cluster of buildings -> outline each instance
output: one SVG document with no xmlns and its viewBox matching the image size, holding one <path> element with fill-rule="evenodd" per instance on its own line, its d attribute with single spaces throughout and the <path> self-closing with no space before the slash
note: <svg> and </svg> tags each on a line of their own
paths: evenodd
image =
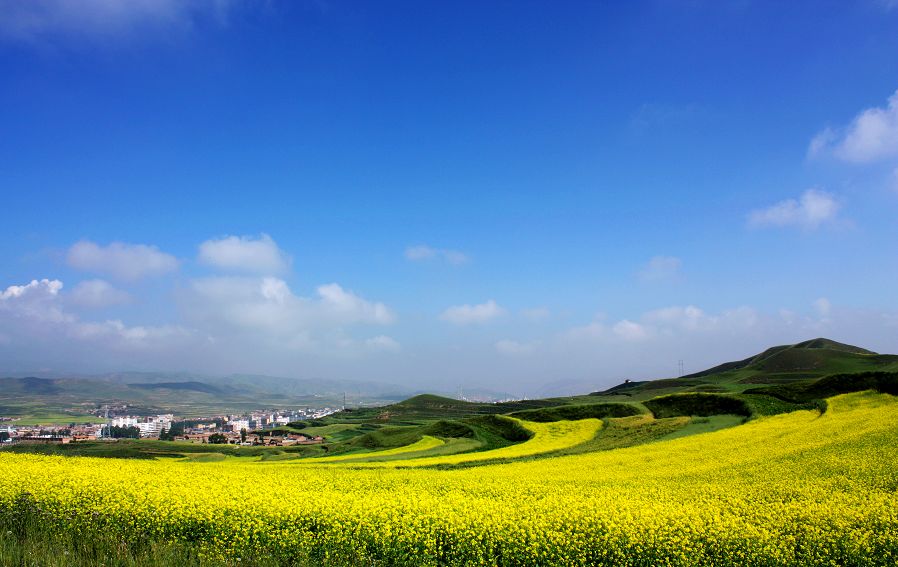
<svg viewBox="0 0 898 567">
<path fill-rule="evenodd" d="M 273 431 L 248 433 L 228 431 L 222 432 L 214 432 L 189 430 L 183 434 L 174 436 L 174 441 L 183 441 L 195 443 L 212 443 L 213 435 L 220 435 L 224 438 L 218 443 L 247 446 L 286 446 L 312 444 L 318 444 L 324 441 L 322 436 L 305 435 L 300 433 L 288 433 Z"/>
<path fill-rule="evenodd" d="M 170 430 L 174 419 L 173 414 L 161 414 L 156 416 L 142 417 L 137 417 L 125 416 L 112 418 L 109 423 L 109 427 L 116 427 L 125 428 L 134 427 L 138 429 L 141 438 L 158 438 L 163 430 Z"/>
<path fill-rule="evenodd" d="M 330 407 L 288 411 L 256 412 L 240 415 L 213 416 L 182 421 L 176 421 L 173 414 L 161 414 L 153 416 L 133 416 L 127 415 L 110 417 L 105 424 L 85 424 L 51 428 L 47 426 L 18 426 L 13 418 L 0 418 L 0 444 L 21 443 L 25 444 L 48 443 L 66 443 L 90 440 L 99 440 L 111 438 L 113 433 L 130 428 L 137 429 L 140 438 L 158 439 L 165 432 L 176 440 L 207 444 L 213 435 L 223 436 L 226 443 L 248 445 L 270 445 L 283 446 L 297 444 L 321 443 L 323 439 L 319 436 L 314 436 L 276 431 L 291 422 L 321 418 L 339 410 Z M 215 441 L 221 441 L 221 437 L 215 437 Z"/>
<path fill-rule="evenodd" d="M 34 425 L 36 426 L 16 426 L 14 420 L 9 420 L 0 426 L 0 445 L 16 443 L 28 444 L 49 443 L 66 443 L 74 441 L 92 440 L 100 437 L 102 425 L 86 424 L 62 428 Z"/>
</svg>

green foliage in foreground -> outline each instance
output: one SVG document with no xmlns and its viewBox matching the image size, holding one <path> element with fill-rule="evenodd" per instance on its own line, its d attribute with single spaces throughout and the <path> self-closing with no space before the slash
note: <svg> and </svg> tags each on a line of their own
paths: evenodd
<svg viewBox="0 0 898 567">
<path fill-rule="evenodd" d="M 566 405 L 515 412 L 510 414 L 513 417 L 527 421 L 540 422 L 549 422 L 565 420 L 576 420 L 594 418 L 602 419 L 607 418 L 617 418 L 633 416 L 642 413 L 635 405 L 620 403 L 600 403 L 594 404 Z"/>
<path fill-rule="evenodd" d="M 681 416 L 708 416 L 726 414 L 739 415 L 747 417 L 752 415 L 751 408 L 742 400 L 733 396 L 705 393 L 684 393 L 663 396 L 646 401 L 644 405 L 658 418 L 667 418 Z"/>
<path fill-rule="evenodd" d="M 841 394 L 870 390 L 894 395 L 898 395 L 898 372 L 864 372 L 862 373 L 840 374 L 830 375 L 814 381 L 746 390 L 747 394 L 755 394 L 768 396 L 792 403 L 805 403 Z"/>
<path fill-rule="evenodd" d="M 1 452 L 69 456 L 144 459 L 167 458 L 182 458 L 189 455 L 200 454 L 219 454 L 224 456 L 257 457 L 273 454 L 313 455 L 318 456 L 324 453 L 320 445 L 301 445 L 286 447 L 241 446 L 161 441 L 146 439 L 121 439 L 113 442 L 105 441 L 91 441 L 63 444 L 17 445 L 3 448 Z"/>
</svg>

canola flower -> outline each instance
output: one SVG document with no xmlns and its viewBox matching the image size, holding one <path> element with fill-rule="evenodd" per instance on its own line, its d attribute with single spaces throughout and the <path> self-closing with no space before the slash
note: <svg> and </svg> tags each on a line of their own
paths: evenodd
<svg viewBox="0 0 898 567">
<path fill-rule="evenodd" d="M 415 467 L 458 464 L 533 456 L 575 446 L 593 439 L 602 426 L 602 421 L 597 419 L 540 423 L 514 419 L 534 435 L 524 442 L 492 450 L 428 457 L 419 457 L 396 461 L 363 463 L 358 461 L 366 457 L 379 457 L 420 451 L 440 446 L 444 442 L 434 443 L 426 440 L 430 436 L 425 436 L 418 442 L 394 449 L 329 457 L 321 457 L 292 461 L 293 464 L 300 464 L 355 460 L 355 466 L 380 467 Z"/>
<path fill-rule="evenodd" d="M 390 449 L 360 453 L 353 453 L 341 455 L 309 458 L 299 461 L 305 463 L 320 463 L 337 462 L 364 458 L 392 456 L 421 451 L 429 450 L 446 444 L 444 440 L 428 435 L 424 435 L 421 439 L 411 444 Z"/>
<path fill-rule="evenodd" d="M 739 427 L 625 449 L 444 470 L 425 468 L 359 467 L 353 464 L 190 463 L 157 461 L 130 461 L 0 454 L 0 506 L 12 506 L 26 491 L 61 530 L 115 532 L 125 539 L 142 537 L 199 542 L 209 554 L 233 556 L 259 549 L 289 560 L 298 558 L 323 564 L 354 559 L 382 564 L 473 565 L 889 565 L 898 564 L 898 401 L 890 396 L 863 392 L 831 398 L 828 412 L 803 411 L 760 419 Z"/>
</svg>

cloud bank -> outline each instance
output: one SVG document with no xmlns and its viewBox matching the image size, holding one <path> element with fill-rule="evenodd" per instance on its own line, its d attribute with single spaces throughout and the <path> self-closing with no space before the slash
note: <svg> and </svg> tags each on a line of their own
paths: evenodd
<svg viewBox="0 0 898 567">
<path fill-rule="evenodd" d="M 178 267 L 178 261 L 174 256 L 160 251 L 157 247 L 149 245 L 114 242 L 106 246 L 101 246 L 89 240 L 83 240 L 76 243 L 68 250 L 66 260 L 69 266 L 78 270 L 92 273 L 108 275 L 120 280 L 135 281 L 143 278 L 162 275 L 175 271 Z"/>
<path fill-rule="evenodd" d="M 656 256 L 651 258 L 647 264 L 639 271 L 639 279 L 645 282 L 670 282 L 676 280 L 679 276 L 682 262 L 679 258 L 670 256 Z"/>
<path fill-rule="evenodd" d="M 204 20 L 220 23 L 224 22 L 235 3 L 227 0 L 0 0 L 0 38 L 27 43 L 35 43 L 55 40 L 61 37 L 86 38 L 105 40 L 129 38 L 139 32 L 148 30 L 159 31 L 186 30 Z"/>
<path fill-rule="evenodd" d="M 810 143 L 808 153 L 810 157 L 832 155 L 839 159 L 854 163 L 868 163 L 885 159 L 898 157 L 898 90 L 889 97 L 885 106 L 869 108 L 862 111 L 845 127 L 836 129 L 826 128 L 815 136 Z"/>
<path fill-rule="evenodd" d="M 289 270 L 292 260 L 276 243 L 269 235 L 263 233 L 257 238 L 246 236 L 228 236 L 221 238 L 208 240 L 200 244 L 198 259 L 201 264 L 228 271 L 244 272 L 265 275 L 277 275 L 285 273 Z"/>
<path fill-rule="evenodd" d="M 468 256 L 458 250 L 434 248 L 427 245 L 421 244 L 422 245 L 411 246 L 405 249 L 405 256 L 409 261 L 420 262 L 430 260 L 441 260 L 448 264 L 457 266 L 467 263 L 469 260 Z"/>
<path fill-rule="evenodd" d="M 100 308 L 129 303 L 132 299 L 128 293 L 113 286 L 107 281 L 98 279 L 80 281 L 75 287 L 71 295 L 71 302 L 79 307 L 94 308 Z"/>
<path fill-rule="evenodd" d="M 748 216 L 748 225 L 756 228 L 771 227 L 796 227 L 808 230 L 818 229 L 821 225 L 834 221 L 841 207 L 837 199 L 829 193 L 813 188 L 805 191 L 799 199 L 787 199 L 766 208 L 753 211 Z"/>
<path fill-rule="evenodd" d="M 505 310 L 501 307 L 492 299 L 482 304 L 472 305 L 466 304 L 447 308 L 440 316 L 441 319 L 456 325 L 482 324 L 498 318 L 504 314 Z"/>
</svg>

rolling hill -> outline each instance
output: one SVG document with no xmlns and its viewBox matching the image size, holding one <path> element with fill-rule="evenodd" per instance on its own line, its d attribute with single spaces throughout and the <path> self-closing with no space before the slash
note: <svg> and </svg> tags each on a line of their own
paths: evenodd
<svg viewBox="0 0 898 567">
<path fill-rule="evenodd" d="M 817 338 L 791 345 L 776 346 L 742 360 L 723 363 L 703 371 L 676 378 L 624 383 L 603 391 L 595 392 L 591 396 L 606 398 L 627 399 L 642 401 L 664 394 L 683 392 L 731 393 L 744 392 L 763 385 L 781 385 L 811 381 L 833 374 L 845 374 L 865 372 L 898 372 L 898 355 L 880 354 L 858 347 L 823 338 Z"/>
</svg>

